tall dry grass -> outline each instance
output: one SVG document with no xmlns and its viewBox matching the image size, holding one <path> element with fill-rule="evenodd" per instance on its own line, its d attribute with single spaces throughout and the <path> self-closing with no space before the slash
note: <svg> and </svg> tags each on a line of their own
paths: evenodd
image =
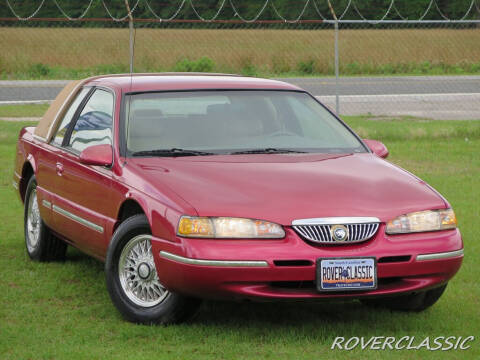
<svg viewBox="0 0 480 360">
<path fill-rule="evenodd" d="M 195 60 L 205 56 L 214 61 L 216 71 L 239 72 L 248 67 L 252 67 L 262 72 L 275 74 L 297 71 L 301 63 L 310 64 L 314 73 L 331 74 L 333 70 L 334 30 L 282 30 L 260 29 L 250 30 L 160 29 L 136 29 L 136 52 L 135 63 L 137 71 L 161 71 L 172 70 L 179 61 L 185 58 Z M 450 67 L 459 66 L 471 72 L 480 71 L 480 29 L 390 29 L 386 30 L 340 30 L 340 52 L 341 70 L 345 73 L 373 73 L 378 69 L 385 72 L 407 72 L 419 64 L 426 64 Z M 128 49 L 128 30 L 107 28 L 0 28 L 0 73 L 13 74 L 29 71 L 34 64 L 41 64 L 68 69 L 80 69 L 103 66 L 107 69 L 111 66 L 126 69 L 129 60 Z"/>
</svg>

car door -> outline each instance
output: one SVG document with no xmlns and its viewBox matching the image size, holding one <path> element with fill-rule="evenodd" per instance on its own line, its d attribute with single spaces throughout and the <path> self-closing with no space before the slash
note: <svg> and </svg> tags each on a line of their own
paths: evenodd
<svg viewBox="0 0 480 360">
<path fill-rule="evenodd" d="M 37 189 L 37 193 L 42 219 L 50 228 L 55 229 L 54 218 L 51 211 L 52 205 L 52 199 L 55 193 L 56 181 L 56 166 L 58 154 L 62 151 L 60 149 L 65 135 L 74 117 L 75 113 L 84 99 L 91 90 L 91 87 L 83 87 L 78 93 L 63 116 L 53 138 L 50 143 L 43 143 L 36 157 L 37 167 L 36 175 L 38 184 Z"/>
<path fill-rule="evenodd" d="M 109 167 L 86 165 L 79 163 L 79 155 L 85 149 L 93 145 L 106 144 L 113 145 L 113 118 L 115 97 L 113 91 L 105 88 L 92 88 L 77 110 L 75 116 L 66 132 L 62 141 L 61 150 L 57 156 L 56 167 L 55 193 L 52 206 L 55 230 L 62 235 L 73 242 L 77 247 L 91 255 L 101 258 L 105 256 L 109 240 L 105 230 L 107 221 L 112 217 L 110 202 L 111 194 L 112 173 Z"/>
</svg>

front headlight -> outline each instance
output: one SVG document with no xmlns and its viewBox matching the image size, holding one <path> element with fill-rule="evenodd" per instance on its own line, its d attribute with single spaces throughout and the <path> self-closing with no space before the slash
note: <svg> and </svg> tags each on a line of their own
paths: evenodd
<svg viewBox="0 0 480 360">
<path fill-rule="evenodd" d="M 178 226 L 177 235 L 184 237 L 219 238 L 283 238 L 285 234 L 283 227 L 277 224 L 261 220 L 257 220 L 242 218 L 218 217 L 198 217 L 182 216 Z"/>
<path fill-rule="evenodd" d="M 452 209 L 446 209 L 442 210 L 436 210 L 416 212 L 402 215 L 392 220 L 388 221 L 386 228 L 386 234 L 398 234 L 420 232 L 436 231 L 456 228 L 457 224 L 455 213 Z"/>
</svg>

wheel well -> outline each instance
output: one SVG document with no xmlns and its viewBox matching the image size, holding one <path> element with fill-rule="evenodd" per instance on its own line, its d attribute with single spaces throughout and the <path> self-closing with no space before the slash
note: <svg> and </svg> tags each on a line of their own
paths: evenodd
<svg viewBox="0 0 480 360">
<path fill-rule="evenodd" d="M 21 198 L 23 202 L 25 199 L 25 195 L 27 186 L 30 179 L 33 174 L 34 176 L 34 171 L 32 165 L 28 161 L 24 163 L 22 170 L 20 185 L 19 184 Z"/>
<path fill-rule="evenodd" d="M 121 207 L 119 211 L 117 219 L 118 219 L 116 227 L 120 224 L 125 220 L 134 215 L 141 214 L 145 214 L 145 213 L 142 208 L 137 201 L 129 199 L 124 202 Z"/>
</svg>

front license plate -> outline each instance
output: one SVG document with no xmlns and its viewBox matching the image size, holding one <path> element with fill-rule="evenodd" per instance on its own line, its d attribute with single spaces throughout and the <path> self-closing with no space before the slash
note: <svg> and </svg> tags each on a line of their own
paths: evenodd
<svg viewBox="0 0 480 360">
<path fill-rule="evenodd" d="M 317 289 L 320 291 L 339 291 L 376 289 L 377 285 L 376 266 L 376 258 L 324 258 L 317 260 Z"/>
</svg>

